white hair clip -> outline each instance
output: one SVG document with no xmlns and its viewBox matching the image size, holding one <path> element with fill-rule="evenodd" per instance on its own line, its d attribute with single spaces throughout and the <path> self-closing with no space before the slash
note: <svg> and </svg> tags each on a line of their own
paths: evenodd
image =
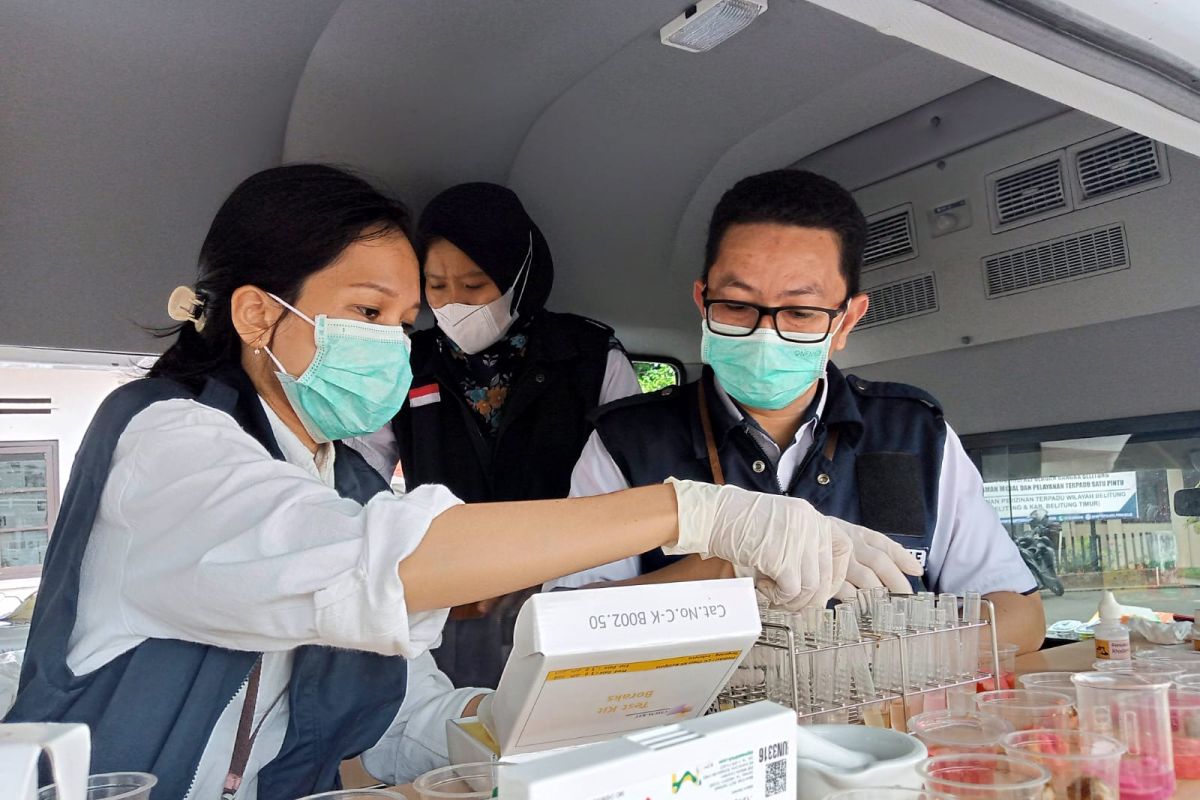
<svg viewBox="0 0 1200 800">
<path fill-rule="evenodd" d="M 178 322 L 192 322 L 197 332 L 201 332 L 205 324 L 205 313 L 206 299 L 189 286 L 178 286 L 171 294 L 168 301 L 168 314 L 170 318 Z"/>
</svg>

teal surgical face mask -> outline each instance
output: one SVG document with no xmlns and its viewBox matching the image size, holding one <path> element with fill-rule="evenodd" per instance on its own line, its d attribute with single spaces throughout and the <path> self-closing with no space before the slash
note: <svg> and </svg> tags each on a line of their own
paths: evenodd
<svg viewBox="0 0 1200 800">
<path fill-rule="evenodd" d="M 319 443 L 344 439 L 376 432 L 389 422 L 402 407 L 412 380 L 409 339 L 402 327 L 317 316 L 315 321 L 276 296 L 269 295 L 277 302 L 314 327 L 316 351 L 308 368 L 297 378 L 290 375 L 269 348 L 264 348 L 278 369 L 277 375 L 286 397 L 310 436 Z"/>
<path fill-rule="evenodd" d="M 838 325 L 821 343 L 802 343 L 783 341 L 773 329 L 760 328 L 745 336 L 730 336 L 713 333 L 706 322 L 702 322 L 701 362 L 711 366 L 723 389 L 741 404 L 753 408 L 776 410 L 786 407 L 807 391 L 818 380 L 824 377 L 833 339 L 842 324 L 840 319 Z"/>
</svg>

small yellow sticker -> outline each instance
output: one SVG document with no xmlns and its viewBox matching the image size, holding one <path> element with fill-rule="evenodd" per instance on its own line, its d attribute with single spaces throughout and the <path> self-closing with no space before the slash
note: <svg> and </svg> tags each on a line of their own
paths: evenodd
<svg viewBox="0 0 1200 800">
<path fill-rule="evenodd" d="M 489 749 L 494 753 L 499 755 L 499 746 L 483 725 L 479 722 L 465 722 L 459 721 L 458 724 L 461 729 L 475 740 Z"/>
<path fill-rule="evenodd" d="M 741 655 L 741 651 L 724 651 L 663 659 L 592 666 L 551 671 L 547 676 L 547 680 L 551 681 L 578 678 L 604 676 L 627 673 L 649 671 L 685 666 L 735 660 Z"/>
</svg>

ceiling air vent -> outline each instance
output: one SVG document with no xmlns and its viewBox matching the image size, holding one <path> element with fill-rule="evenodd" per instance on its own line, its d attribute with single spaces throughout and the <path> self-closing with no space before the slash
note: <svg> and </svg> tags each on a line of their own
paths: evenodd
<svg viewBox="0 0 1200 800">
<path fill-rule="evenodd" d="M 987 178 L 993 231 L 997 232 L 1052 217 L 1070 210 L 1064 176 L 1064 163 L 1063 152 L 1059 151 L 1051 156 L 994 173 Z"/>
<path fill-rule="evenodd" d="M 875 287 L 867 290 L 870 302 L 867 314 L 859 322 L 857 329 L 877 326 L 938 311 L 936 286 L 933 273 L 924 274 Z"/>
<path fill-rule="evenodd" d="M 864 269 L 869 270 L 917 257 L 915 230 L 911 205 L 879 213 L 868 218 L 868 231 L 864 254 Z"/>
<path fill-rule="evenodd" d="M 1160 143 L 1139 134 L 1118 130 L 1068 148 L 1068 155 L 1074 170 L 1076 201 L 1077 206 L 1088 206 L 1163 185 L 1169 182 L 1164 149 Z"/>
<path fill-rule="evenodd" d="M 32 398 L 26 397 L 0 397 L 0 415 L 44 415 L 52 413 L 52 399 L 48 397 L 36 397 Z"/>
<path fill-rule="evenodd" d="M 1124 269 L 1130 267 L 1125 230 L 1122 224 L 1114 224 L 985 257 L 983 263 L 987 297 L 992 298 L 1014 294 L 1068 281 Z"/>
</svg>

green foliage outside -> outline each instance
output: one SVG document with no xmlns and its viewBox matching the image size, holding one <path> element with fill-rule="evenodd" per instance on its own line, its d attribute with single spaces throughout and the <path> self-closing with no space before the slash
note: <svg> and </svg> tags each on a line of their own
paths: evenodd
<svg viewBox="0 0 1200 800">
<path fill-rule="evenodd" d="M 641 389 L 645 393 L 654 391 L 671 386 L 677 385 L 679 381 L 675 368 L 671 364 L 657 362 L 635 361 L 633 363 Z"/>
</svg>

